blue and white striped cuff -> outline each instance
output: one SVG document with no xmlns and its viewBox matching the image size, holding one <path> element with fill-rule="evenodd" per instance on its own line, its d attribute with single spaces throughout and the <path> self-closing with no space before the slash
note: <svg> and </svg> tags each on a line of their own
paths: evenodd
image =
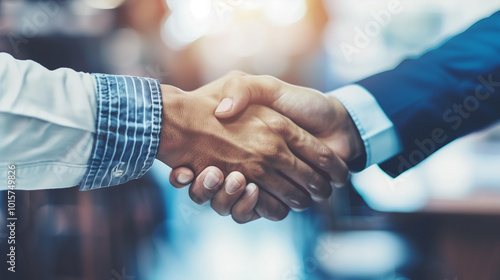
<svg viewBox="0 0 500 280">
<path fill-rule="evenodd" d="M 160 85 L 157 80 L 146 78 L 100 74 L 92 74 L 96 82 L 97 102 L 97 115 L 95 141 L 89 161 L 89 167 L 80 184 L 80 190 L 90 190 L 122 184 L 128 181 L 139 178 L 149 170 L 153 163 L 157 153 L 160 139 L 162 107 Z"/>
</svg>

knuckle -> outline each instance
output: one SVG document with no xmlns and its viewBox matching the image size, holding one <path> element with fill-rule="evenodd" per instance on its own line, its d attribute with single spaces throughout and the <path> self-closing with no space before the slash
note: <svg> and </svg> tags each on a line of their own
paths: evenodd
<svg viewBox="0 0 500 280">
<path fill-rule="evenodd" d="M 268 138 L 262 141 L 257 148 L 259 156 L 258 157 L 261 161 L 261 163 L 265 165 L 271 162 L 278 163 L 276 162 L 282 163 L 293 164 L 293 159 L 292 155 L 287 146 L 283 143 L 279 141 L 274 137 Z"/>
<path fill-rule="evenodd" d="M 279 84 L 279 80 L 276 78 L 270 75 L 263 75 L 259 77 L 269 86 L 275 86 Z"/>
<path fill-rule="evenodd" d="M 239 88 L 243 85 L 244 81 L 243 80 L 243 76 L 233 76 L 229 78 L 226 83 L 226 86 L 228 86 L 232 88 Z"/>
<path fill-rule="evenodd" d="M 317 152 L 321 162 L 325 163 L 326 164 L 333 165 L 334 160 L 335 156 L 332 150 L 327 147 L 323 146 L 325 145 L 321 145 L 317 148 Z"/>
<path fill-rule="evenodd" d="M 267 120 L 267 123 L 271 130 L 273 130 L 275 133 L 280 134 L 284 133 L 287 129 L 288 127 L 288 123 L 284 118 L 280 117 L 272 117 Z"/>
<path fill-rule="evenodd" d="M 251 174 L 254 176 L 252 177 L 259 178 L 264 177 L 266 175 L 267 171 L 265 167 L 261 165 L 256 165 L 258 166 L 253 167 L 251 171 Z"/>
<path fill-rule="evenodd" d="M 263 149 L 262 152 L 265 159 L 269 161 L 273 160 L 274 161 L 278 161 L 283 157 L 282 154 L 283 150 L 281 147 L 274 145 L 269 145 Z"/>
</svg>

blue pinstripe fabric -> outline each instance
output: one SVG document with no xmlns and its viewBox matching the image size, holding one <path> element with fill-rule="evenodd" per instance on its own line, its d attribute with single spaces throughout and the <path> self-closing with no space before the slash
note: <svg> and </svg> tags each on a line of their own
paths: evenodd
<svg viewBox="0 0 500 280">
<path fill-rule="evenodd" d="M 98 108 L 95 141 L 90 160 L 88 170 L 80 184 L 80 190 L 89 190 L 118 185 L 143 176 L 152 165 L 157 153 L 161 128 L 161 95 L 159 82 L 153 79 L 145 78 L 99 74 L 93 74 L 97 87 Z"/>
</svg>

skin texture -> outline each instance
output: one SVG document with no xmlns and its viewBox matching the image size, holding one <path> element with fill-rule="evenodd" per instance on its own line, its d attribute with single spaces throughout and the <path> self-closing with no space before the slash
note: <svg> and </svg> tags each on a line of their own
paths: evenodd
<svg viewBox="0 0 500 280">
<path fill-rule="evenodd" d="M 230 118 L 242 111 L 250 104 L 262 104 L 284 115 L 319 139 L 333 151 L 342 161 L 327 165 L 318 160 L 317 164 L 331 176 L 331 183 L 335 186 L 340 186 L 346 183 L 348 175 L 345 171 L 345 163 L 364 156 L 364 144 L 354 123 L 344 106 L 336 99 L 325 95 L 313 89 L 291 85 L 269 76 L 252 76 L 239 72 L 230 74 L 230 78 L 225 80 L 220 99 L 221 103 L 215 114 L 220 119 Z M 241 196 L 238 200 L 232 199 L 220 199 L 221 196 L 228 196 L 223 187 L 212 198 L 211 207 L 220 214 L 225 215 L 229 211 L 236 221 L 241 223 L 253 221 L 256 217 L 250 217 L 248 208 L 235 207 L 242 204 L 249 205 L 253 204 L 256 198 Z M 171 174 L 171 183 L 177 187 L 182 187 L 190 183 L 195 176 L 189 168 L 179 168 L 173 170 Z M 203 180 L 204 172 L 196 178 L 191 187 L 195 191 L 199 189 L 199 185 Z M 208 168 L 211 172 L 221 175 L 221 171 L 217 167 L 212 166 Z M 181 183 L 177 180 L 179 174 L 183 174 L 188 180 Z M 242 173 L 233 172 L 232 176 L 244 177 Z"/>
<path fill-rule="evenodd" d="M 216 112 L 216 116 L 220 119 L 228 118 L 243 110 L 248 104 L 257 103 L 267 106 L 287 117 L 319 139 L 345 161 L 350 161 L 364 154 L 364 145 L 355 125 L 344 106 L 336 99 L 313 89 L 291 85 L 270 76 L 259 76 L 243 75 L 229 79 L 224 86 L 222 99 L 232 99 L 233 103 L 230 111 Z M 330 172 L 336 172 L 333 168 Z"/>
<path fill-rule="evenodd" d="M 289 208 L 304 209 L 310 206 L 313 198 L 322 200 L 331 194 L 330 178 L 324 173 L 324 168 L 342 164 L 341 160 L 323 143 L 282 115 L 267 107 L 255 105 L 246 106 L 241 112 L 225 119 L 217 119 L 214 113 L 220 101 L 225 86 L 234 76 L 229 75 L 190 93 L 168 86 L 162 86 L 163 102 L 163 113 L 162 132 L 158 159 L 173 167 L 185 167 L 181 171 L 191 170 L 201 178 L 194 181 L 190 189 L 190 198 L 200 205 L 212 199 L 212 207 L 220 214 L 225 215 L 236 211 L 235 221 L 242 223 L 262 217 L 272 220 L 280 220 L 287 216 Z M 347 169 L 344 164 L 342 173 L 347 174 Z M 250 182 L 257 184 L 259 188 L 254 185 L 245 185 Z M 184 172 L 190 179 L 192 173 Z M 215 166 L 205 170 L 209 166 Z"/>
</svg>

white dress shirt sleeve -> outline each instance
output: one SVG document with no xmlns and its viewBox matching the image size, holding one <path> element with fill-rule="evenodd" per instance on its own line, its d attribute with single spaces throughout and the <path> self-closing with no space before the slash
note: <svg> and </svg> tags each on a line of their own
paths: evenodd
<svg viewBox="0 0 500 280">
<path fill-rule="evenodd" d="M 162 110 L 160 85 L 158 81 L 150 78 L 81 73 L 67 68 L 63 68 L 51 71 L 32 61 L 17 60 L 8 54 L 0 53 L 0 183 L 0 190 L 9 188 L 7 178 L 15 169 L 15 188 L 26 190 L 61 188 L 80 185 L 80 190 L 88 190 L 117 185 L 142 177 L 151 167 L 156 157 L 160 139 Z"/>
<path fill-rule="evenodd" d="M 41 189 L 70 187 L 78 185 L 87 170 L 88 162 L 94 142 L 94 136 L 96 120 L 96 100 L 95 83 L 91 75 L 64 68 L 50 71 L 37 63 L 29 60 L 23 61 L 14 59 L 11 55 L 0 52 L 0 189 L 7 189 L 7 183 L 8 165 L 15 165 L 16 181 L 16 189 L 30 190 Z"/>
<path fill-rule="evenodd" d="M 381 163 L 402 151 L 402 144 L 392 122 L 386 115 L 374 97 L 364 88 L 358 85 L 349 85 L 328 93 L 328 95 L 335 97 L 343 104 L 349 113 L 357 127 L 365 146 L 366 156 L 366 161 L 365 168 L 371 165 Z"/>
</svg>

